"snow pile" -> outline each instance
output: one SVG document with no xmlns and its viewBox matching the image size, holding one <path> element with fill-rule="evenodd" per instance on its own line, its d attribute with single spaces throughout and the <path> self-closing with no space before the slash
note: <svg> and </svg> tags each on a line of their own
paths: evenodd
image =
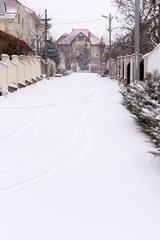
<svg viewBox="0 0 160 240">
<path fill-rule="evenodd" d="M 123 105 L 125 105 L 129 111 L 133 114 L 134 119 L 138 122 L 141 127 L 142 131 L 143 132 L 150 136 L 152 142 L 157 148 L 158 146 L 158 151 L 160 151 L 160 81 L 157 72 L 153 72 L 153 73 L 148 74 L 147 78 L 144 82 L 134 81 L 136 82 L 130 84 L 127 88 L 122 87 L 121 92 L 123 96 Z"/>
</svg>

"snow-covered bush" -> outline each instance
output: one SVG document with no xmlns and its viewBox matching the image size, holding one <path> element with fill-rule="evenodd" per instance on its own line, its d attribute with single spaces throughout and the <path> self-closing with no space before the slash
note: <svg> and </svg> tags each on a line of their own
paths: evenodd
<svg viewBox="0 0 160 240">
<path fill-rule="evenodd" d="M 148 75 L 145 81 L 136 81 L 132 83 L 127 87 L 123 87 L 121 88 L 121 92 L 123 96 L 123 100 L 122 102 L 125 107 L 132 113 L 134 118 L 138 123 L 141 127 L 141 130 L 149 136 L 153 144 L 157 147 L 159 152 L 158 155 L 160 154 L 160 80 L 159 75 L 157 71 L 154 71 L 156 72 L 146 74 Z"/>
</svg>

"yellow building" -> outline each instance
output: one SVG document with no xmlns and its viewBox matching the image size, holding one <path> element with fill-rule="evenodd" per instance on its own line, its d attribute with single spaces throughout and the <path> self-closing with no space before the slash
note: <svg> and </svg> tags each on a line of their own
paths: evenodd
<svg viewBox="0 0 160 240">
<path fill-rule="evenodd" d="M 15 0 L 0 0 L 1 4 L 0 13 L 0 30 L 6 33 L 26 42 L 26 43 L 29 42 L 29 30 L 27 22 L 27 14 L 22 4 Z"/>
<path fill-rule="evenodd" d="M 10 42 L 11 43 L 7 46 L 3 47 L 0 45 L 1 49 L 2 50 L 6 52 L 6 48 L 11 48 L 12 50 L 12 54 L 18 54 L 18 51 L 21 53 L 24 52 L 25 54 L 24 47 L 26 50 L 28 45 L 34 52 L 38 52 L 37 49 L 39 50 L 41 43 L 42 45 L 43 39 L 43 34 L 45 26 L 44 22 L 36 15 L 34 11 L 23 5 L 19 2 L 16 0 L 0 0 L 0 40 L 4 38 L 9 40 L 6 43 Z M 16 52 L 14 52 L 14 47 L 9 45 L 13 45 L 13 41 L 16 45 L 17 42 Z M 29 49 L 29 47 L 27 51 L 28 53 Z M 18 45 L 19 45 L 19 49 L 18 49 Z M 19 50 L 20 48 L 21 50 L 20 52 Z M 13 38 L 9 37 L 12 36 Z"/>
<path fill-rule="evenodd" d="M 69 34 L 64 34 L 59 38 L 57 42 L 62 56 L 63 63 L 65 63 L 67 69 L 72 68 L 73 71 L 81 71 L 85 69 L 90 72 L 97 72 L 100 70 L 101 66 L 101 40 L 96 37 L 96 36 L 86 29 L 73 29 L 71 33 Z M 84 65 L 82 68 L 81 64 L 83 55 L 83 51 L 86 51 L 86 56 L 88 53 L 88 58 L 90 58 L 87 65 L 87 62 L 86 64 L 86 68 Z M 85 62 L 85 58 L 84 61 L 82 62 Z"/>
</svg>

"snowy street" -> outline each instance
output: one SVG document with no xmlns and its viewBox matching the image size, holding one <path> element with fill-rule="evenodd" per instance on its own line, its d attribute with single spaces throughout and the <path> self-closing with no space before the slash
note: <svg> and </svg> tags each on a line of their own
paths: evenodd
<svg viewBox="0 0 160 240">
<path fill-rule="evenodd" d="M 107 240 L 160 240 L 160 163 L 158 158 L 155 158 L 147 152 L 155 149 L 148 141 L 148 138 L 140 132 L 130 114 L 121 104 L 121 98 L 120 89 L 116 81 L 101 77 L 96 74 L 74 73 L 69 76 L 47 80 L 43 80 L 9 95 L 8 98 L 0 98 L 0 114 L 1 118 L 0 133 L 0 239 L 5 240 Z"/>
</svg>

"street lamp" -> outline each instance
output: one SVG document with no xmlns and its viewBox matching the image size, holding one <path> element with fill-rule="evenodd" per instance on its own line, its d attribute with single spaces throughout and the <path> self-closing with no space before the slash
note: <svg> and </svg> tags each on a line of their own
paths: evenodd
<svg viewBox="0 0 160 240">
<path fill-rule="evenodd" d="M 103 15 L 101 16 L 109 20 L 109 76 L 111 76 L 111 24 L 112 18 L 110 13 L 109 15 L 109 19 L 107 16 Z"/>
</svg>

